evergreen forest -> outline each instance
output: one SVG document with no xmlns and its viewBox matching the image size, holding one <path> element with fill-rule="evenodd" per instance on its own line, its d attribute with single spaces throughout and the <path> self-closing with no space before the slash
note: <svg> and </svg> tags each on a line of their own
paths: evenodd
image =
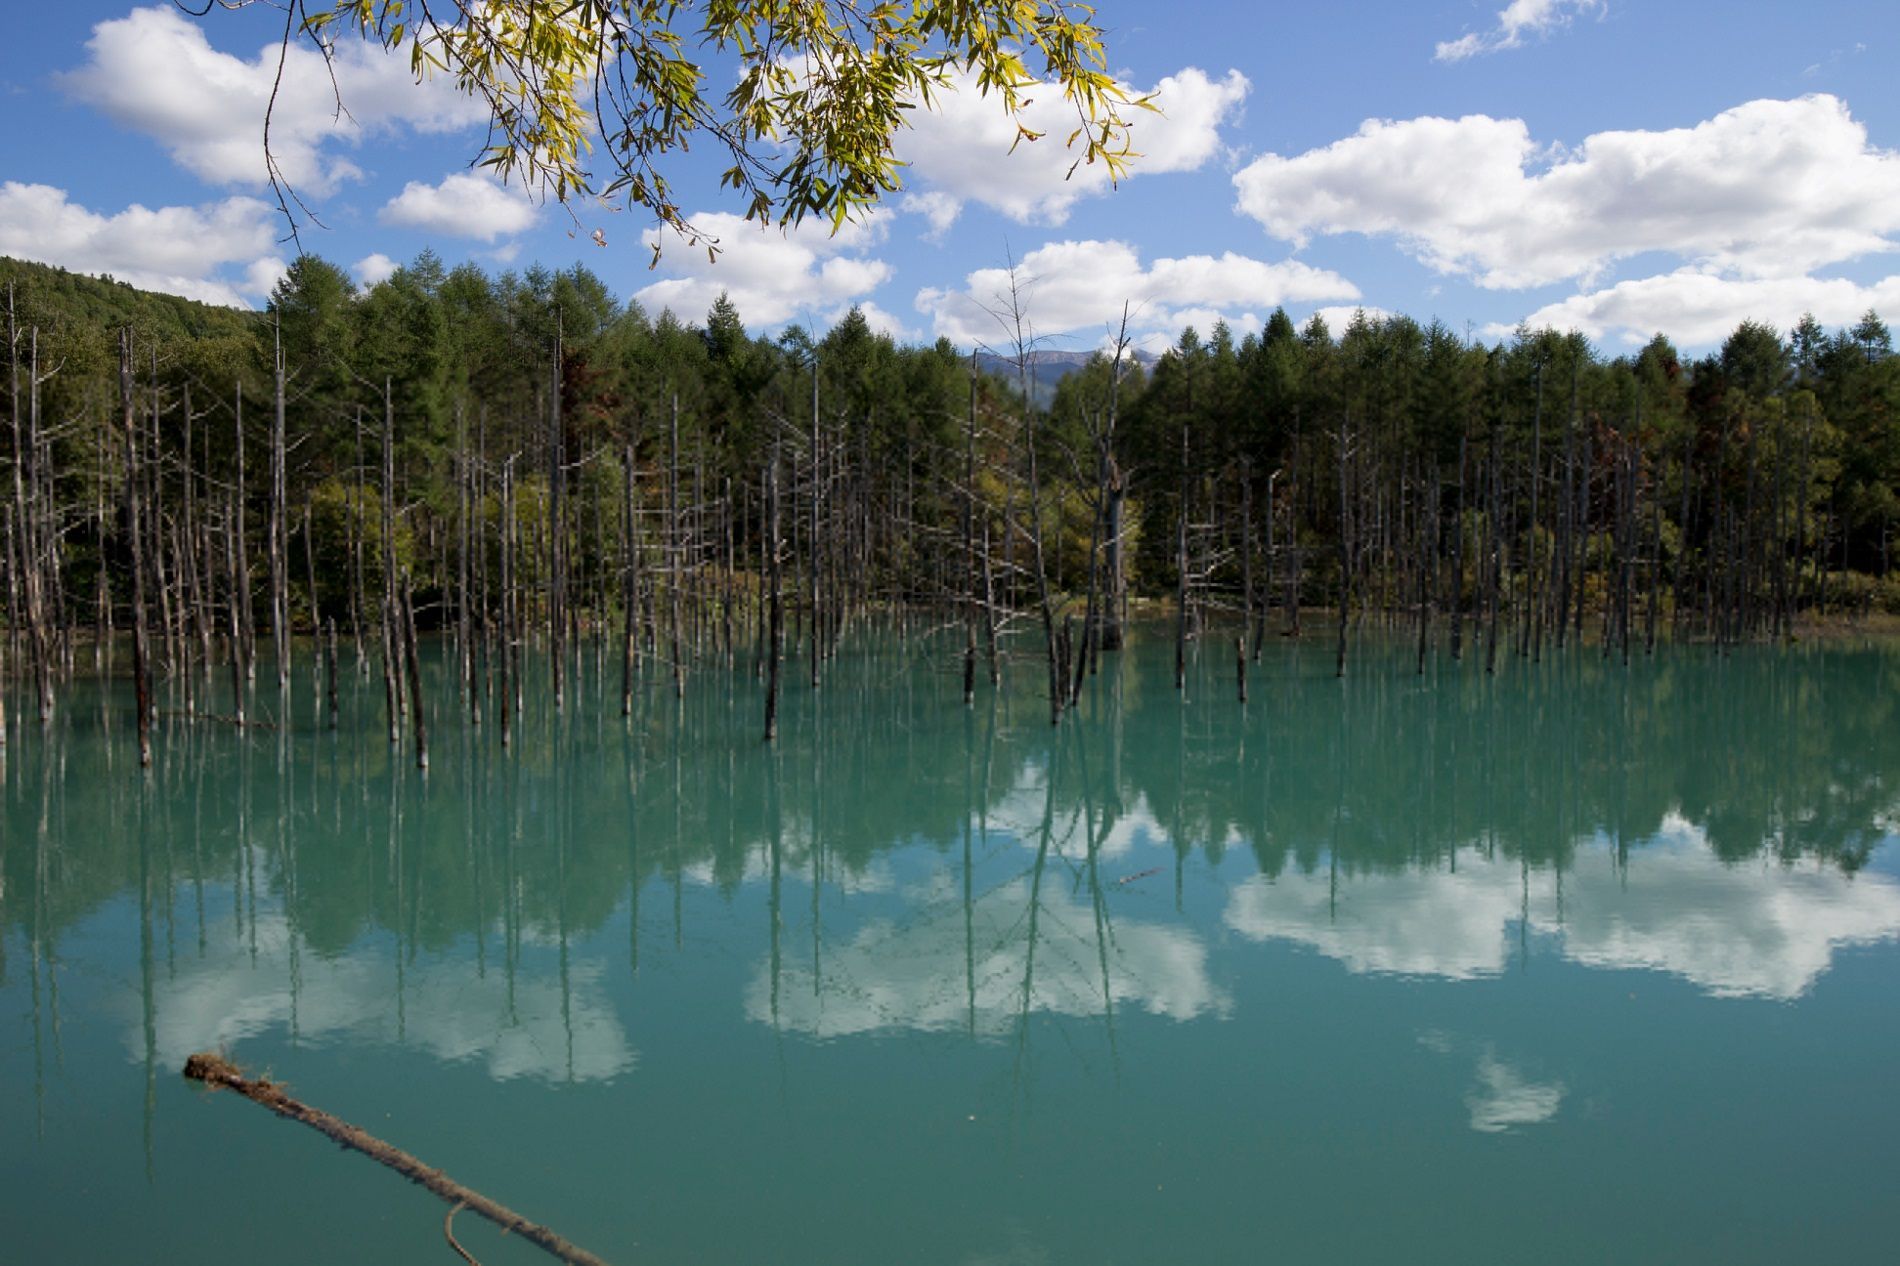
<svg viewBox="0 0 1900 1266">
<path fill-rule="evenodd" d="M 227 673 L 238 711 L 260 672 L 287 687 L 297 656 L 335 677 L 339 657 L 383 676 L 392 741 L 412 716 L 425 763 L 427 710 L 456 708 L 508 727 L 522 700 L 523 657 L 543 657 L 555 707 L 565 705 L 564 664 L 583 645 L 619 659 L 624 708 L 650 665 L 682 695 L 700 665 L 744 666 L 769 680 L 763 735 L 773 738 L 780 677 L 817 687 L 847 633 L 867 621 L 950 635 L 925 644 L 954 659 L 966 701 L 1013 657 L 1041 665 L 1052 720 L 1078 700 L 1092 664 L 1145 617 L 1175 640 L 1177 684 L 1196 638 L 1232 647 L 1239 691 L 1266 637 L 1334 636 L 1342 674 L 1355 626 L 1416 639 L 1416 655 L 1480 656 L 1488 669 L 1576 644 L 1627 658 L 1670 638 L 1728 645 L 1796 636 L 1810 618 L 1900 612 L 1889 547 L 1900 494 L 1900 361 L 1877 314 L 1846 329 L 1742 323 L 1712 355 L 1683 357 L 1665 335 L 1615 357 L 1578 335 L 1527 329 L 1492 345 L 1404 317 L 1357 314 L 1342 330 L 1275 311 L 1259 334 L 1187 330 L 1161 355 L 1137 354 L 1106 312 L 1104 350 L 1085 358 L 1038 344 L 1029 290 L 999 299 L 996 338 L 986 349 L 895 345 L 854 310 L 830 328 L 756 337 L 724 298 L 696 324 L 620 301 L 588 270 L 487 273 L 424 255 L 367 290 L 317 256 L 298 258 L 261 314 L 216 308 L 37 265 L 0 260 L 8 349 L 4 451 L 5 676 L 19 706 L 49 717 L 73 675 L 130 671 L 147 721 L 156 679 L 174 683 L 188 709 Z M 460 699 L 423 701 L 417 637 L 451 632 Z"/>
</svg>

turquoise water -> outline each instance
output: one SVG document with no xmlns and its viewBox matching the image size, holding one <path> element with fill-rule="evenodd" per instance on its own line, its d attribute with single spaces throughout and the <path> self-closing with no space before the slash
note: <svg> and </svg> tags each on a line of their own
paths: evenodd
<svg viewBox="0 0 1900 1266">
<path fill-rule="evenodd" d="M 341 730 L 327 729 L 301 664 L 283 728 L 248 732 L 167 716 L 149 780 L 135 769 L 123 695 L 77 686 L 46 733 L 15 718 L 0 799 L 0 1259 L 15 1261 L 449 1262 L 438 1201 L 375 1165 L 233 1096 L 207 1094 L 178 1076 L 187 1053 L 214 1047 L 617 1263 L 1703 1262 L 1888 1260 L 1900 1221 L 1883 1187 L 1900 1159 L 1900 710 L 1900 646 L 1842 643 L 1786 651 L 1674 649 L 1624 668 L 1589 652 L 1413 674 L 1409 648 L 1360 646 L 1346 681 L 1334 681 L 1330 645 L 1272 644 L 1239 706 L 1226 647 L 1209 643 L 1180 697 L 1167 644 L 1138 645 L 1096 678 L 1078 715 L 1050 727 L 1033 658 L 963 709 L 956 639 L 881 637 L 847 648 L 816 696 L 791 672 L 777 748 L 759 744 L 760 689 L 749 671 L 692 673 L 683 703 L 652 669 L 630 722 L 618 715 L 618 666 L 586 654 L 566 713 L 531 698 L 511 752 L 454 716 L 437 682 L 428 777 L 382 739 L 380 680 L 346 674 Z M 540 1259 L 464 1212 L 456 1234 L 486 1264 Z M 274 686 L 251 709 L 279 716 Z"/>
</svg>

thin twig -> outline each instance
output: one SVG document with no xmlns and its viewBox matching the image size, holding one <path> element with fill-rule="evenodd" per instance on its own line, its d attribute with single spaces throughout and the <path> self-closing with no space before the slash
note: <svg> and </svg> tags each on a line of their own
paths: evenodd
<svg viewBox="0 0 1900 1266">
<path fill-rule="evenodd" d="M 456 1214 L 466 1205 L 466 1201 L 457 1201 L 448 1211 L 444 1218 L 443 1231 L 450 1247 L 471 1266 L 480 1266 L 479 1261 L 458 1242 L 452 1231 L 452 1223 Z"/>
</svg>

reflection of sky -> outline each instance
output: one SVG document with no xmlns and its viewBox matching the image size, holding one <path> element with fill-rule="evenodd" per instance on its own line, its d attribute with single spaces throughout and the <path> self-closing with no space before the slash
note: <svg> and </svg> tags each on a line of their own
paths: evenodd
<svg viewBox="0 0 1900 1266">
<path fill-rule="evenodd" d="M 1828 970 L 1838 949 L 1900 937 L 1900 878 L 1872 868 L 1854 876 L 1809 860 L 1786 866 L 1770 857 L 1724 865 L 1696 826 L 1674 815 L 1619 868 L 1607 842 L 1584 844 L 1562 874 L 1463 849 L 1454 869 L 1254 875 L 1228 889 L 1221 922 L 1247 939 L 1302 944 L 1359 972 L 1469 981 L 1502 973 L 1519 953 L 1522 931 L 1582 966 L 1666 971 L 1714 995 L 1798 999 Z M 824 950 L 818 971 L 800 954 L 784 959 L 774 994 L 769 961 L 762 957 L 742 993 L 746 1018 L 826 1038 L 896 1029 L 1004 1034 L 1026 1012 L 1081 1017 L 1131 1009 L 1180 1021 L 1231 1012 L 1232 999 L 1210 975 L 1208 942 L 1191 924 L 1129 917 L 1117 878 L 1137 875 L 1167 834 L 1139 802 L 1108 830 L 1104 928 L 1074 867 L 1087 850 L 1085 825 L 1065 811 L 1051 827 L 1050 864 L 1037 906 L 1033 977 L 1027 985 L 1031 880 L 1022 874 L 977 896 L 966 929 L 959 879 L 936 861 L 924 875 L 881 855 L 858 871 L 830 871 L 826 884 L 878 899 L 886 913 Z M 604 990 L 603 965 L 580 957 L 570 965 L 566 1000 L 555 972 L 532 954 L 510 989 L 500 962 L 479 975 L 465 949 L 403 963 L 401 981 L 387 941 L 368 942 L 327 958 L 299 945 L 292 996 L 292 932 L 279 911 L 259 911 L 254 961 L 248 943 L 218 946 L 155 981 L 155 1031 L 161 1060 L 177 1065 L 192 1051 L 295 1030 L 304 1041 L 411 1046 L 444 1061 L 476 1063 L 494 1078 L 607 1079 L 632 1069 L 638 1059 Z M 1471 1128 L 1493 1132 L 1550 1119 L 1566 1093 L 1562 1082 L 1539 1082 L 1488 1050 L 1472 1055 Z M 1006 852 L 1035 847 L 1045 798 L 1032 769 L 990 825 L 1010 837 Z M 759 848 L 743 864 L 747 884 L 765 879 L 767 853 Z M 145 1040 L 135 1013 L 124 1040 L 141 1057 Z M 551 939 L 523 927 L 522 944 Z M 711 870 L 688 877 L 711 884 Z"/>
<path fill-rule="evenodd" d="M 824 881 L 847 895 L 892 893 L 898 888 L 898 878 L 888 858 L 879 854 L 858 867 L 834 863 L 826 866 Z M 746 884 L 760 883 L 770 879 L 770 845 L 760 844 L 749 848 L 743 856 L 739 882 Z M 782 866 L 786 873 L 797 874 L 810 868 L 812 853 L 808 838 L 799 838 L 788 832 L 782 843 Z M 709 888 L 719 886 L 720 876 L 712 861 L 702 861 L 682 868 L 681 875 L 686 882 Z"/>
<path fill-rule="evenodd" d="M 1566 1090 L 1562 1082 L 1538 1082 L 1529 1079 L 1518 1069 L 1487 1052 L 1478 1059 L 1475 1085 L 1465 1098 L 1472 1130 L 1484 1133 L 1503 1133 L 1516 1128 L 1543 1123 L 1556 1115 Z"/>
<path fill-rule="evenodd" d="M 1419 1034 L 1419 1044 L 1426 1049 L 1457 1061 L 1474 1060 L 1472 1081 L 1464 1100 L 1471 1130 L 1496 1135 L 1547 1122 L 1556 1116 L 1568 1089 L 1561 1080 L 1539 1081 L 1517 1066 L 1499 1056 L 1491 1042 L 1468 1042 L 1435 1028 Z"/>
<path fill-rule="evenodd" d="M 387 945 L 367 945 L 336 957 L 322 957 L 301 946 L 296 965 L 298 985 L 292 998 L 291 932 L 278 911 L 258 912 L 256 963 L 247 944 L 211 948 L 206 957 L 180 958 L 174 975 L 154 981 L 157 1052 L 161 1064 L 178 1067 L 191 1052 L 212 1048 L 240 1049 L 243 1041 L 271 1032 L 288 1036 L 293 1024 L 302 1040 L 416 1047 L 445 1062 L 479 1062 L 493 1078 L 605 1079 L 632 1069 L 637 1058 L 601 988 L 601 966 L 584 961 L 570 963 L 566 1026 L 559 976 L 517 969 L 512 999 L 504 970 L 495 962 L 483 976 L 467 958 L 419 959 L 403 964 L 399 989 L 397 965 Z M 144 1042 L 135 995 L 124 1000 L 133 1010 L 124 1042 L 135 1058 L 143 1058 Z"/>
<path fill-rule="evenodd" d="M 1607 840 L 1584 842 L 1563 873 L 1461 849 L 1454 869 L 1253 875 L 1229 890 L 1221 921 L 1246 938 L 1303 944 L 1360 972 L 1468 981 L 1498 975 L 1522 952 L 1520 937 L 1529 933 L 1580 965 L 1616 970 L 1655 970 L 1681 977 L 1713 995 L 1793 1000 L 1813 987 L 1840 948 L 1900 937 L 1900 880 L 1872 870 L 1854 876 L 1812 859 L 1788 866 L 1769 856 L 1727 865 L 1713 853 L 1701 828 L 1672 813 L 1654 836 L 1632 847 L 1621 870 Z M 898 896 L 909 911 L 864 926 L 846 943 L 826 948 L 816 982 L 810 962 L 788 957 L 778 978 L 777 1024 L 825 1038 L 890 1029 L 1006 1031 L 1024 1011 L 1029 881 L 1020 879 L 980 897 L 972 913 L 971 987 L 966 980 L 964 923 L 956 887 L 941 871 L 922 883 L 898 883 L 874 863 L 865 874 L 827 876 L 852 890 Z M 1206 944 L 1192 926 L 1112 918 L 1105 969 L 1088 895 L 1064 883 L 1044 885 L 1029 1011 L 1081 1016 L 1132 1006 L 1177 1020 L 1229 1012 L 1231 1000 L 1209 977 Z M 1076 802 L 1060 803 L 1048 825 L 1049 857 L 1081 861 L 1094 828 L 1111 899 L 1123 874 L 1138 875 L 1152 848 L 1167 846 L 1168 831 L 1139 797 L 1111 822 L 1090 821 Z M 1472 1128 L 1493 1133 L 1550 1118 L 1566 1093 L 1561 1082 L 1538 1082 L 1490 1052 L 1473 1055 Z M 1044 768 L 1030 762 L 1020 767 L 987 816 L 989 828 L 1026 854 L 1039 847 L 1048 803 Z M 747 1017 L 773 1022 L 770 964 L 761 963 L 745 994 Z"/>
<path fill-rule="evenodd" d="M 956 887 L 944 880 L 916 892 L 932 899 L 901 922 L 879 921 L 865 926 L 846 944 L 825 949 L 818 990 L 809 963 L 784 965 L 778 984 L 776 1021 L 780 1026 L 828 1038 L 892 1028 L 951 1031 L 970 1028 L 990 1036 L 1007 1031 L 1025 1010 L 1025 975 L 1030 969 L 1028 928 L 1032 884 L 1021 877 L 978 898 L 971 908 L 968 936 Z M 1206 947 L 1192 931 L 1112 916 L 1104 946 L 1090 901 L 1050 875 L 1042 886 L 1027 1010 L 1080 1017 L 1133 1007 L 1176 1020 L 1229 1012 L 1230 998 L 1209 979 Z M 771 970 L 769 962 L 761 963 L 745 993 L 745 1015 L 761 1023 L 774 1023 Z"/>
<path fill-rule="evenodd" d="M 1166 833 L 1156 821 L 1145 795 L 1139 795 L 1103 830 L 1100 804 L 1095 805 L 1093 822 L 1072 797 L 1057 809 L 1051 828 L 1051 848 L 1057 853 L 1076 857 L 1087 852 L 1089 827 L 1101 833 L 1095 852 L 1104 861 L 1125 857 L 1144 841 L 1166 839 Z M 1030 850 L 1037 846 L 1048 797 L 1046 766 L 1026 764 L 986 817 L 989 830 L 1014 834 Z"/>
<path fill-rule="evenodd" d="M 1522 919 L 1536 933 L 1553 935 L 1566 958 L 1597 968 L 1659 970 L 1682 977 L 1719 996 L 1799 997 L 1829 968 L 1837 948 L 1900 937 L 1900 882 L 1874 872 L 1851 876 L 1813 861 L 1786 866 L 1770 858 L 1726 865 L 1711 852 L 1700 829 L 1672 815 L 1655 838 L 1630 852 L 1628 870 L 1618 872 L 1610 849 L 1600 842 L 1583 848 L 1561 877 L 1547 868 L 1525 872 L 1515 859 L 1486 860 L 1477 852 L 1460 852 L 1455 869 L 1340 875 L 1335 883 L 1326 872 L 1254 877 L 1235 887 L 1223 915 L 1228 927 L 1254 940 L 1285 940 L 1309 946 L 1359 972 L 1408 974 L 1459 980 L 1498 974 L 1516 951 L 1514 929 Z"/>
</svg>

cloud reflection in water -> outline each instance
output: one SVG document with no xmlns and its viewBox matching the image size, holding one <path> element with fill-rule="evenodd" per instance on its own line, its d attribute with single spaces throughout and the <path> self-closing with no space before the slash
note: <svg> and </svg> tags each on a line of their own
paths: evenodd
<svg viewBox="0 0 1900 1266">
<path fill-rule="evenodd" d="M 1104 953 L 1091 903 L 1046 882 L 1041 890 L 1032 963 L 1028 930 L 1032 883 L 1022 877 L 980 896 L 972 905 L 967 936 L 961 903 L 939 899 L 903 922 L 880 920 L 866 925 L 846 944 L 826 950 L 817 989 L 810 964 L 784 966 L 775 997 L 769 962 L 760 964 L 745 992 L 747 1018 L 827 1039 L 895 1028 L 926 1031 L 971 1031 L 990 1037 L 1007 1032 L 1026 1011 L 1078 1017 L 1103 1014 L 1106 1002 L 1178 1020 L 1229 1013 L 1232 1000 L 1209 977 L 1206 946 L 1185 928 L 1115 917 Z M 933 892 L 946 897 L 955 889 L 938 883 Z"/>
<path fill-rule="evenodd" d="M 1877 873 L 1848 874 L 1821 863 L 1783 864 L 1770 858 L 1728 865 L 1711 852 L 1700 828 L 1672 814 L 1656 837 L 1630 854 L 1627 869 L 1618 869 L 1614 850 L 1601 839 L 1579 849 L 1574 866 L 1558 872 L 1461 850 L 1455 868 L 1362 873 L 1294 873 L 1250 878 L 1234 888 L 1222 917 L 1229 928 L 1255 941 L 1280 940 L 1305 945 L 1360 972 L 1465 980 L 1497 975 L 1513 959 L 1518 928 L 1554 938 L 1564 958 L 1596 968 L 1656 970 L 1679 976 L 1720 997 L 1800 998 L 1828 970 L 1838 949 L 1900 937 L 1900 883 Z"/>
<path fill-rule="evenodd" d="M 638 1057 L 602 988 L 602 965 L 578 958 L 569 966 L 565 1018 L 561 980 L 556 972 L 517 970 L 512 990 L 500 964 L 479 975 L 466 958 L 421 956 L 398 967 L 386 945 L 364 945 L 337 956 L 320 955 L 301 945 L 293 968 L 291 950 L 294 934 L 279 911 L 258 912 L 254 962 L 246 945 L 231 944 L 203 958 L 180 958 L 175 977 L 156 981 L 154 1003 L 156 1054 L 163 1066 L 179 1068 L 190 1053 L 210 1047 L 239 1048 L 248 1039 L 295 1030 L 300 1041 L 412 1047 L 446 1063 L 478 1063 L 492 1079 L 601 1080 L 632 1070 Z M 123 1040 L 133 1059 L 143 1058 L 144 1039 L 136 1007 Z"/>
</svg>

